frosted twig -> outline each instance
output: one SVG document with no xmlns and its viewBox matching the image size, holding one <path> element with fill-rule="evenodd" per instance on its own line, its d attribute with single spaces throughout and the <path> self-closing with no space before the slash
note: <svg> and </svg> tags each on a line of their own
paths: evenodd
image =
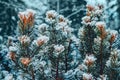
<svg viewBox="0 0 120 80">
<path fill-rule="evenodd" d="M 74 15 L 75 15 L 81 11 L 85 11 L 85 9 L 79 9 L 78 11 L 74 12 L 66 17 L 69 18 Z"/>
</svg>

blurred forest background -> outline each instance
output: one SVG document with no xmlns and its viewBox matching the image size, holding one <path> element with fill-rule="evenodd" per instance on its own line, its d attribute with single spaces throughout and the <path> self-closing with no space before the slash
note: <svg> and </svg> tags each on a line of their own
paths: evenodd
<svg viewBox="0 0 120 80">
<path fill-rule="evenodd" d="M 77 35 L 79 28 L 83 26 L 81 23 L 82 19 L 82 17 L 86 15 L 86 4 L 87 4 L 85 0 L 0 0 L 0 46 L 0 64 L 1 62 L 0 66 L 4 66 L 5 70 L 9 71 L 10 70 L 8 66 L 9 64 L 10 66 L 9 61 L 5 60 L 7 58 L 3 57 L 7 54 L 8 50 L 7 42 L 8 41 L 10 37 L 11 38 L 15 37 L 18 33 L 17 34 L 18 28 L 18 13 L 21 11 L 25 11 L 27 9 L 32 9 L 36 11 L 35 22 L 35 26 L 38 25 L 39 25 L 44 22 L 45 22 L 45 13 L 49 10 L 55 10 L 60 14 L 64 15 L 67 18 L 72 21 L 71 27 L 75 29 L 74 34 L 78 37 Z M 107 25 L 108 28 L 117 30 L 120 33 L 120 0 L 100 0 L 100 2 L 104 3 L 105 8 L 105 14 L 106 14 L 105 18 Z M 116 43 L 120 49 L 120 38 L 118 39 Z M 120 36 L 120 34 L 118 35 Z M 14 39 L 13 41 L 15 41 Z"/>
<path fill-rule="evenodd" d="M 77 29 L 78 28 L 81 26 L 81 19 L 85 14 L 85 8 L 86 2 L 83 0 L 59 0 L 59 5 L 58 2 L 57 4 L 58 0 L 0 0 L 0 34 L 3 38 L 4 37 L 16 34 L 15 32 L 17 27 L 18 16 L 17 15 L 19 11 L 23 11 L 27 9 L 28 8 L 36 10 L 37 13 L 36 18 L 36 24 L 39 24 L 45 20 L 43 19 L 45 15 L 44 13 L 48 10 L 54 9 L 52 10 L 57 10 L 58 5 L 59 7 L 59 13 L 65 15 L 65 17 L 70 18 L 68 19 L 72 20 L 72 27 Z M 120 22 L 120 0 L 100 0 L 103 1 L 105 3 L 106 7 L 105 9 L 106 9 L 107 18 L 106 19 L 108 27 L 110 28 L 119 30 L 120 26 L 119 24 Z"/>
</svg>

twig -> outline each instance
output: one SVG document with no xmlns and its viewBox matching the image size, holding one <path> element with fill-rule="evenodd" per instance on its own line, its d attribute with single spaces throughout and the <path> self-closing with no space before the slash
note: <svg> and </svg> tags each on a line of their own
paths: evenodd
<svg viewBox="0 0 120 80">
<path fill-rule="evenodd" d="M 35 77 L 33 68 L 32 66 L 31 72 L 32 80 L 35 80 Z"/>
<path fill-rule="evenodd" d="M 78 11 L 74 12 L 66 17 L 69 18 L 74 15 L 80 12 L 81 11 L 85 11 L 85 9 L 79 9 Z"/>
<path fill-rule="evenodd" d="M 56 67 L 56 80 L 59 80 L 59 68 L 58 70 L 59 66 L 58 68 L 59 64 L 59 57 L 57 58 Z"/>
<path fill-rule="evenodd" d="M 103 73 L 103 52 L 102 54 L 103 48 L 103 39 L 101 40 L 100 49 L 100 75 L 104 74 Z"/>
<path fill-rule="evenodd" d="M 60 5 L 59 2 L 60 4 L 59 0 L 57 0 L 57 12 L 59 15 Z"/>
<path fill-rule="evenodd" d="M 72 41 L 70 39 L 68 47 L 67 52 L 65 55 L 65 72 L 67 72 L 68 68 L 68 63 L 67 65 L 68 61 L 68 55 L 70 50 L 70 46 Z"/>
</svg>

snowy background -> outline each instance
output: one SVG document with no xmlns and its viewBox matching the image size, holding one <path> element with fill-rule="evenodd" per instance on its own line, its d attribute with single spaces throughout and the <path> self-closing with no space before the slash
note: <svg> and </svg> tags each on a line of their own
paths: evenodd
<svg viewBox="0 0 120 80">
<path fill-rule="evenodd" d="M 20 71 L 20 73 L 15 72 L 13 68 L 12 70 L 12 66 L 15 65 L 6 57 L 8 57 L 9 47 L 9 42 L 11 39 L 13 43 L 16 43 L 18 41 L 16 37 L 21 34 L 18 33 L 18 24 L 19 18 L 18 13 L 21 12 L 25 11 L 27 9 L 32 9 L 36 12 L 35 17 L 35 27 L 43 23 L 45 23 L 46 12 L 50 10 L 54 10 L 60 14 L 65 15 L 63 16 L 71 21 L 70 27 L 74 29 L 74 31 L 73 33 L 76 37 L 75 37 L 71 37 L 74 38 L 75 42 L 77 42 L 77 38 L 79 37 L 78 33 L 80 28 L 83 26 L 82 21 L 82 16 L 83 18 L 86 14 L 86 5 L 87 3 L 95 5 L 94 4 L 97 2 L 104 5 L 105 20 L 106 22 L 107 28 L 113 29 L 117 31 L 118 31 L 118 37 L 119 37 L 120 37 L 119 32 L 120 34 L 120 0 L 80 0 L 0 0 L 0 79 L 3 80 L 20 80 L 20 78 L 16 79 L 12 79 L 11 76 L 12 78 L 11 74 L 8 73 L 16 74 L 18 75 L 22 73 L 22 71 Z M 71 66 L 69 66 L 69 71 L 67 72 L 63 75 L 61 76 L 65 76 L 64 79 L 67 80 L 81 79 L 80 73 L 81 74 L 83 74 L 83 72 L 79 71 L 77 68 L 77 67 L 82 60 L 81 59 L 81 55 L 78 49 L 77 49 L 79 45 L 76 46 L 77 43 L 73 44 L 71 44 L 72 49 L 69 53 L 71 52 L 72 53 L 68 56 L 72 56 L 70 58 Z M 117 48 L 120 48 L 120 38 L 119 38 L 116 40 L 116 44 L 113 46 L 117 46 Z M 37 29 L 36 31 L 35 29 L 36 33 L 33 35 L 37 36 Z M 32 80 L 30 79 L 26 78 L 25 80 Z M 45 72 L 49 74 L 49 71 L 48 73 L 47 70 Z M 39 63 L 42 64 L 44 64 L 44 62 Z M 44 80 L 44 78 L 42 79 L 41 77 L 41 80 Z M 119 80 L 120 77 L 118 77 L 118 80 Z M 38 80 L 39 78 L 35 79 Z M 37 64 L 38 63 L 34 64 L 37 65 Z M 48 67 L 47 69 L 49 70 Z M 29 76 L 28 74 L 27 77 Z M 50 79 L 53 80 L 55 79 Z M 43 75 L 42 73 L 41 75 Z M 46 77 L 45 75 L 44 77 Z M 46 78 L 45 80 L 47 80 Z M 62 80 L 61 78 L 60 80 Z M 98 80 L 100 80 L 99 78 Z M 107 80 L 106 78 L 105 80 Z M 61 64 L 62 66 L 62 63 Z"/>
</svg>

